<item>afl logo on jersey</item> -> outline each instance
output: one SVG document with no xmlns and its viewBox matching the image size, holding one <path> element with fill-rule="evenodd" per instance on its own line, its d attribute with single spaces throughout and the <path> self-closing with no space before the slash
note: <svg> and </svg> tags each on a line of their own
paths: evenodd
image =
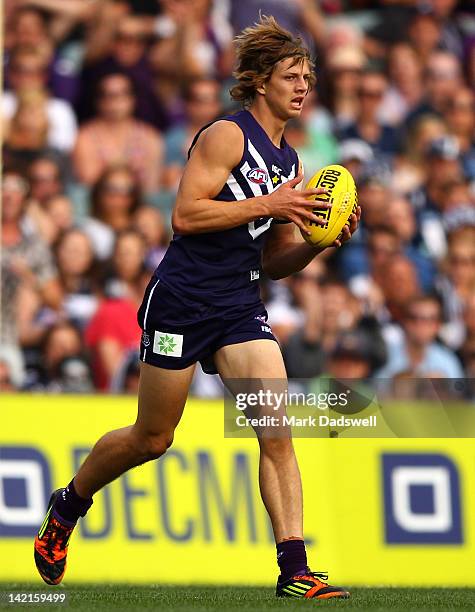
<svg viewBox="0 0 475 612">
<path fill-rule="evenodd" d="M 251 168 L 247 173 L 247 178 L 254 183 L 261 185 L 266 183 L 268 180 L 268 175 L 267 171 L 261 168 Z"/>
</svg>

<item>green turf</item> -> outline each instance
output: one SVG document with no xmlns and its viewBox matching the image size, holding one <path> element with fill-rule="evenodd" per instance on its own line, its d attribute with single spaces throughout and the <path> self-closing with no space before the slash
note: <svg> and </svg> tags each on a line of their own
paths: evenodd
<svg viewBox="0 0 475 612">
<path fill-rule="evenodd" d="M 276 599 L 271 588 L 173 586 L 101 585 L 66 585 L 49 589 L 38 584 L 0 583 L 0 610 L 9 610 L 38 607 L 33 605 L 5 604 L 7 592 L 32 592 L 66 593 L 68 598 L 67 606 L 44 605 L 40 608 L 71 609 L 87 612 L 94 610 L 104 610 L 123 611 L 149 609 L 195 612 L 236 610 L 255 611 L 281 609 L 286 610 L 301 610 L 307 606 L 342 608 L 346 610 L 397 611 L 417 610 L 419 612 L 462 609 L 475 610 L 475 589 L 451 589 L 353 588 L 351 600 L 320 601 L 281 599 Z"/>
</svg>

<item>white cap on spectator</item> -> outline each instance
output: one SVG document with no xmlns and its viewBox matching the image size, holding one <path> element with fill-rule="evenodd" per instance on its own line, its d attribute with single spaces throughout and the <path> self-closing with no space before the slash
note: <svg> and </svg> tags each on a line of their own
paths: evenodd
<svg viewBox="0 0 475 612">
<path fill-rule="evenodd" d="M 327 65 L 330 70 L 359 70 L 363 69 L 366 63 L 366 58 L 363 52 L 359 47 L 352 45 L 345 45 L 331 50 L 328 52 Z"/>
<path fill-rule="evenodd" d="M 456 160 L 460 153 L 460 147 L 455 137 L 448 135 L 436 139 L 431 142 L 428 147 L 427 154 L 430 157 L 435 157 L 447 160 Z"/>
<path fill-rule="evenodd" d="M 340 155 L 342 163 L 352 160 L 356 160 L 364 163 L 368 163 L 374 159 L 374 154 L 369 144 L 362 140 L 358 139 L 349 139 L 342 142 L 340 146 Z"/>
</svg>

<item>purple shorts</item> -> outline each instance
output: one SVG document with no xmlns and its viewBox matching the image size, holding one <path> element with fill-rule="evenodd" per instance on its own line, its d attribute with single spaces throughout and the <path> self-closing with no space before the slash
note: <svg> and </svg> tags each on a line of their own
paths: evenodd
<svg viewBox="0 0 475 612">
<path fill-rule="evenodd" d="M 210 305 L 182 296 L 177 296 L 155 276 L 150 282 L 145 292 L 144 298 L 138 312 L 138 322 L 143 331 L 140 346 L 140 358 L 145 363 L 166 369 L 178 370 L 183 369 L 199 361 L 207 374 L 217 374 L 213 357 L 216 351 L 225 346 L 258 339 L 270 339 L 276 341 L 271 329 L 267 322 L 267 313 L 262 302 L 250 306 L 234 307 L 225 309 Z"/>
</svg>

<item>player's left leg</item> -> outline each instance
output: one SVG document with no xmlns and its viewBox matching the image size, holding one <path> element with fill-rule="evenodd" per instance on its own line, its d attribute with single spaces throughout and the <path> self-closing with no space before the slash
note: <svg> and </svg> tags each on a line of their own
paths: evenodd
<svg viewBox="0 0 475 612">
<path fill-rule="evenodd" d="M 46 515 L 34 542 L 34 557 L 37 568 L 44 581 L 51 585 L 60 584 L 66 569 L 69 540 L 79 518 L 85 515 L 92 502 L 93 494 L 128 470 L 163 455 L 172 442 L 174 431 L 181 418 L 195 366 L 193 365 L 180 370 L 169 370 L 142 362 L 138 398 L 138 412 L 136 421 L 133 425 L 109 432 L 100 438 L 70 484 L 64 489 L 58 489 L 51 497 Z"/>
<path fill-rule="evenodd" d="M 310 572 L 307 563 L 305 547 L 303 539 L 303 518 L 301 478 L 291 438 L 290 430 L 280 427 L 278 432 L 269 435 L 269 431 L 257 432 L 260 449 L 259 476 L 259 484 L 262 498 L 271 520 L 277 547 L 277 558 L 281 573 L 278 579 L 276 593 L 280 596 L 315 598 L 323 599 L 337 597 L 349 597 L 348 592 L 344 589 L 328 585 L 318 578 L 327 579 L 321 575 Z M 238 383 L 237 379 L 246 380 L 240 391 L 247 385 L 256 392 L 258 386 L 265 391 L 269 388 L 272 393 L 283 393 L 287 385 L 287 377 L 281 353 L 278 345 L 274 340 L 260 339 L 225 346 L 218 350 L 214 357 L 215 364 L 221 377 L 234 394 Z M 273 410 L 273 405 L 264 406 L 264 412 Z"/>
</svg>

